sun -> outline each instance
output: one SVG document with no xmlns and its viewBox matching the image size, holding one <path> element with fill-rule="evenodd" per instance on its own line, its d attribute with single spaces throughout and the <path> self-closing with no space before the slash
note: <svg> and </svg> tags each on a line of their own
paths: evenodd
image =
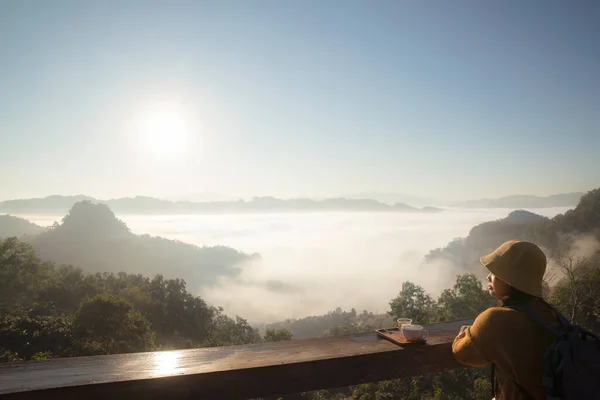
<svg viewBox="0 0 600 400">
<path fill-rule="evenodd" d="M 140 123 L 140 137 L 141 145 L 145 151 L 159 157 L 174 157 L 182 154 L 185 150 L 188 143 L 188 139 L 189 133 L 185 121 L 177 112 L 169 110 L 162 110 L 142 117 Z"/>
</svg>

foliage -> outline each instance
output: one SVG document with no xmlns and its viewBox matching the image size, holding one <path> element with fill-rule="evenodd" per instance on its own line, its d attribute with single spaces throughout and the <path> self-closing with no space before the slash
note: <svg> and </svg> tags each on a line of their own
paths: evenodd
<svg viewBox="0 0 600 400">
<path fill-rule="evenodd" d="M 285 340 L 291 340 L 292 338 L 292 333 L 285 329 L 266 329 L 266 331 L 264 337 L 264 341 L 267 342 L 273 342 Z"/>
<path fill-rule="evenodd" d="M 50 352 L 39 352 L 34 354 L 33 354 L 30 359 L 30 360 L 35 361 L 47 360 L 52 358 L 52 353 Z"/>
<path fill-rule="evenodd" d="M 207 344 L 211 346 L 215 346 L 256 343 L 260 341 L 261 339 L 257 329 L 251 327 L 246 320 L 238 316 L 237 315 L 235 320 L 223 314 L 223 309 L 219 307 L 220 308 L 215 309 L 215 316 L 213 320 L 213 327 L 211 336 L 208 340 Z"/>
<path fill-rule="evenodd" d="M 436 304 L 432 297 L 424 291 L 422 287 L 407 281 L 402 284 L 402 288 L 397 297 L 391 300 L 390 305 L 391 309 L 390 314 L 396 318 L 406 317 L 412 319 L 414 323 L 428 323 L 436 320 L 437 310 Z"/>
<path fill-rule="evenodd" d="M 330 390 L 322 390 L 303 394 L 303 398 L 314 400 L 394 400 L 398 399 L 407 400 L 418 400 L 422 399 L 439 400 L 463 400 L 467 399 L 476 400 L 486 400 L 490 398 L 491 388 L 488 369 L 467 368 L 443 373 L 433 373 L 420 376 L 395 379 Z"/>
<path fill-rule="evenodd" d="M 268 325 L 266 329 L 285 329 L 289 331 L 295 339 L 318 337 L 340 334 L 352 333 L 369 330 L 374 315 L 365 311 L 360 315 L 357 315 L 356 310 L 352 309 L 348 312 L 339 307 L 325 315 L 317 316 L 311 316 L 295 320 L 288 320 L 278 323 Z"/>
<path fill-rule="evenodd" d="M 119 273 L 85 273 L 81 269 L 68 265 L 57 266 L 53 263 L 40 261 L 31 245 L 14 238 L 8 238 L 0 242 L 0 360 L 9 361 L 80 355 L 143 351 L 155 349 L 171 349 L 249 343 L 262 340 L 256 330 L 243 318 L 232 319 L 223 313 L 223 309 L 210 306 L 202 299 L 186 291 L 186 282 L 181 279 L 167 279 L 160 275 L 150 278 L 135 274 Z"/>
<path fill-rule="evenodd" d="M 0 362 L 9 362 L 22 361 L 22 360 L 17 353 L 11 351 L 5 350 L 1 350 L 0 348 Z"/>
<path fill-rule="evenodd" d="M 572 323 L 578 324 L 600 335 L 600 251 L 589 257 L 585 257 L 563 254 L 555 257 L 555 263 L 565 276 L 553 288 L 550 300 Z"/>
<path fill-rule="evenodd" d="M 413 319 L 413 323 L 428 323 L 476 317 L 481 312 L 497 303 L 483 288 L 481 280 L 474 274 L 464 274 L 457 276 L 456 282 L 453 288 L 442 291 L 437 301 L 420 286 L 410 282 L 404 282 L 398 296 L 391 300 L 390 304 L 391 310 L 389 314 L 396 318 L 404 317 Z"/>
<path fill-rule="evenodd" d="M 69 316 L 59 315 L 40 315 L 38 310 L 33 309 L 29 310 L 23 309 L 15 313 L 5 314 L 0 317 L 0 353 L 8 353 L 13 354 L 15 358 L 21 358 L 28 359 L 38 353 L 50 352 L 57 356 L 67 356 L 72 354 L 72 347 L 73 343 L 71 331 L 71 322 Z"/>
<path fill-rule="evenodd" d="M 558 232 L 581 233 L 593 233 L 598 235 L 600 228 L 600 187 L 588 192 L 581 198 L 579 203 L 575 209 L 568 211 L 564 214 L 559 215 L 552 219 L 549 229 L 553 229 Z"/>
<path fill-rule="evenodd" d="M 494 305 L 496 302 L 482 287 L 481 281 L 474 274 L 464 274 L 458 276 L 455 284 L 453 288 L 444 290 L 441 294 L 438 300 L 437 309 L 438 315 L 437 320 L 442 321 L 447 321 L 474 317 L 486 309 Z"/>
<path fill-rule="evenodd" d="M 151 351 L 154 346 L 154 335 L 147 320 L 128 302 L 120 298 L 110 295 L 100 295 L 83 301 L 74 315 L 72 332 L 76 338 L 76 347 L 79 354 L 91 355 L 96 354 L 107 354 Z"/>
<path fill-rule="evenodd" d="M 31 246 L 13 237 L 4 240 L 0 242 L 0 311 L 10 309 L 11 305 L 18 306 L 25 305 L 30 303 L 36 289 L 36 283 L 41 273 L 41 263 Z"/>
</svg>

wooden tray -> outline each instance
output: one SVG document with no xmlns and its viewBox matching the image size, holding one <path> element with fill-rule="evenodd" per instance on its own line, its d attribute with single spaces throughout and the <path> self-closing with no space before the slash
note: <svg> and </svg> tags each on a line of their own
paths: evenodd
<svg viewBox="0 0 600 400">
<path fill-rule="evenodd" d="M 377 335 L 392 342 L 401 346 L 425 344 L 427 339 L 422 339 L 418 341 L 414 342 L 409 342 L 403 337 L 401 333 L 400 328 L 396 327 L 394 328 L 380 329 L 376 330 Z"/>
</svg>

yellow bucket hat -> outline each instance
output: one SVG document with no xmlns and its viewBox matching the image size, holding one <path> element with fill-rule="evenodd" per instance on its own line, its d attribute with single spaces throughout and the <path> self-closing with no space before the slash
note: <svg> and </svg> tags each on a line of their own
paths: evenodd
<svg viewBox="0 0 600 400">
<path fill-rule="evenodd" d="M 546 257 L 542 250 L 536 245 L 529 242 L 514 240 L 510 240 L 505 242 L 491 253 L 480 258 L 480 262 L 493 274 L 497 276 L 511 286 L 525 293 L 538 297 L 542 297 L 542 288 L 543 278 L 546 268 Z"/>
</svg>

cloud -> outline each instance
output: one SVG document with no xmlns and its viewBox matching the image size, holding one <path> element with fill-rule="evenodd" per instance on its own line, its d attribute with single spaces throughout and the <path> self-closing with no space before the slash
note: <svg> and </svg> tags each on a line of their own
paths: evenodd
<svg viewBox="0 0 600 400">
<path fill-rule="evenodd" d="M 210 244 L 225 244 L 248 251 L 258 251 L 262 258 L 244 264 L 240 276 L 233 278 L 220 278 L 215 285 L 192 288 L 211 303 L 223 306 L 230 315 L 240 315 L 255 324 L 322 314 L 339 307 L 383 313 L 389 310 L 389 302 L 398 292 L 403 281 L 409 280 L 421 285 L 433 295 L 454 284 L 456 275 L 465 271 L 445 260 L 424 263 L 424 255 L 431 249 L 444 246 L 453 238 L 467 235 L 472 226 L 482 222 L 505 217 L 511 210 L 452 210 L 437 214 L 393 214 L 363 213 L 291 214 L 240 216 L 230 228 L 221 223 L 219 242 Z M 236 234 L 227 235 L 228 229 Z M 553 216 L 555 211 L 549 211 L 548 215 Z"/>
<path fill-rule="evenodd" d="M 573 237 L 573 243 L 572 248 L 573 253 L 577 256 L 586 258 L 591 256 L 600 250 L 600 243 L 594 235 L 590 234 L 586 234 L 584 235 L 580 235 Z"/>
<path fill-rule="evenodd" d="M 197 284 L 202 275 L 180 276 L 189 283 L 188 288 L 192 293 L 200 295 L 211 304 L 224 307 L 226 313 L 243 317 L 256 324 L 323 314 L 338 307 L 382 313 L 389 311 L 389 301 L 396 296 L 404 281 L 409 280 L 422 286 L 434 296 L 454 284 L 457 275 L 466 271 L 447 260 L 424 261 L 425 254 L 432 249 L 442 247 L 455 238 L 466 236 L 473 226 L 482 222 L 506 217 L 512 209 L 482 209 L 470 210 L 450 209 L 440 213 L 315 213 L 220 215 L 117 215 L 136 233 L 148 233 L 202 246 L 219 245 L 229 246 L 250 254 L 258 252 L 261 256 L 239 265 L 241 273 L 234 277 L 218 277 L 214 284 Z M 590 254 L 596 244 L 591 236 L 581 236 L 574 240 L 580 254 Z M 552 216 L 567 209 L 535 209 L 534 212 Z M 49 217 L 48 222 L 61 218 Z"/>
</svg>

